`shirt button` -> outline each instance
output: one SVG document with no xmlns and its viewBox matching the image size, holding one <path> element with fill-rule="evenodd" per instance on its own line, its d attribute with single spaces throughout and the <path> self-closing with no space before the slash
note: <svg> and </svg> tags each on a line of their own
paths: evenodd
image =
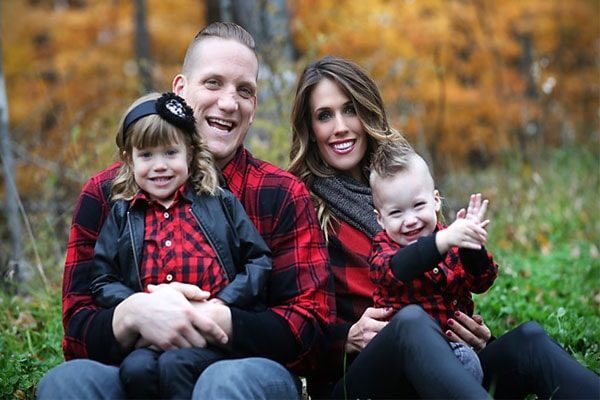
<svg viewBox="0 0 600 400">
<path fill-rule="evenodd" d="M 452 303 L 455 307 L 457 304 L 457 300 L 456 299 L 452 301 Z"/>
<path fill-rule="evenodd" d="M 163 214 L 166 219 L 168 219 L 170 216 L 168 212 L 164 212 L 164 214 Z"/>
<path fill-rule="evenodd" d="M 439 269 L 436 267 L 431 271 L 435 274 L 438 274 L 439 273 Z"/>
<path fill-rule="evenodd" d="M 169 240 L 166 240 L 165 242 L 165 246 L 170 247 L 172 244 L 173 243 Z"/>
<path fill-rule="evenodd" d="M 173 278 L 172 274 L 168 274 L 166 277 L 166 281 L 169 282 L 170 282 L 174 279 Z"/>
</svg>

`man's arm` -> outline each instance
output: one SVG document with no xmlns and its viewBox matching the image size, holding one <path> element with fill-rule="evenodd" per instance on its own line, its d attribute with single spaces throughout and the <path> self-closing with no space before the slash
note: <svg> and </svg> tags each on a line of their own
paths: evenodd
<svg viewBox="0 0 600 400">
<path fill-rule="evenodd" d="M 243 202 L 246 210 L 273 253 L 273 267 L 268 292 L 268 311 L 256 313 L 232 308 L 232 350 L 242 354 L 268 357 L 294 368 L 297 373 L 314 361 L 313 352 L 320 345 L 323 338 L 322 326 L 330 320 L 335 309 L 335 300 L 331 283 L 326 247 L 309 194 L 305 186 L 295 178 L 283 177 L 283 183 L 275 180 L 261 187 L 259 197 L 255 203 Z"/>
<path fill-rule="evenodd" d="M 64 273 L 62 298 L 63 306 L 63 325 L 65 334 L 63 340 L 63 351 L 66 359 L 91 357 L 88 341 L 90 333 L 90 325 L 97 316 L 102 317 L 97 321 L 102 321 L 112 317 L 112 310 L 100 310 L 94 303 L 90 289 L 90 271 L 92 267 L 94 248 L 101 228 L 109 212 L 109 205 L 101 186 L 110 182 L 118 170 L 119 164 L 114 164 L 93 177 L 84 185 L 77 202 L 74 211 L 67 248 Z"/>
</svg>

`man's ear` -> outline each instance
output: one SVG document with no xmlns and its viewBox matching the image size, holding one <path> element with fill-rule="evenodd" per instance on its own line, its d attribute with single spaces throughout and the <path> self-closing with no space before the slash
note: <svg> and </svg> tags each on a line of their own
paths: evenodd
<svg viewBox="0 0 600 400">
<path fill-rule="evenodd" d="M 187 81 L 186 77 L 182 74 L 179 74 L 174 77 L 172 84 L 172 91 L 177 95 L 183 97 L 182 94 L 187 83 Z"/>
<path fill-rule="evenodd" d="M 436 188 L 433 192 L 435 208 L 435 211 L 438 212 L 441 210 L 441 197 L 439 192 Z"/>
</svg>

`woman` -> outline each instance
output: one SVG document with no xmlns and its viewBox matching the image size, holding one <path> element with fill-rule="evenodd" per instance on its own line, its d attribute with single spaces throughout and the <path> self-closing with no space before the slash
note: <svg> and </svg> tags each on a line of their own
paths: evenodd
<svg viewBox="0 0 600 400">
<path fill-rule="evenodd" d="M 551 340 L 537 323 L 528 322 L 492 342 L 489 330 L 480 318 L 472 319 L 461 313 L 452 321 L 453 331 L 444 332 L 417 306 L 406 306 L 388 322 L 393 310 L 371 308 L 373 285 L 369 279 L 368 257 L 372 238 L 380 229 L 376 221 L 368 181 L 370 158 L 381 140 L 405 140 L 389 124 L 378 88 L 362 69 L 350 61 L 329 56 L 307 65 L 299 80 L 292 112 L 293 138 L 289 170 L 303 180 L 311 191 L 321 226 L 326 236 L 336 291 L 337 319 L 329 328 L 332 348 L 326 353 L 329 357 L 321 361 L 320 369 L 308 377 L 309 391 L 313 397 L 382 398 L 414 397 L 459 398 L 486 398 L 489 390 L 494 397 L 523 397 L 528 393 L 535 393 L 542 397 L 600 397 L 600 381 L 596 375 L 582 366 Z M 483 389 L 454 356 L 444 334 L 456 341 L 463 341 L 477 349 L 484 372 Z"/>
</svg>

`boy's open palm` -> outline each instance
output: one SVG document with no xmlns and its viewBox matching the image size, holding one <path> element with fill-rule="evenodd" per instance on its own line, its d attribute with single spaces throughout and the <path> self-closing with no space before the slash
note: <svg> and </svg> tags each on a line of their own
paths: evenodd
<svg viewBox="0 0 600 400">
<path fill-rule="evenodd" d="M 469 204 L 465 214 L 464 218 L 471 220 L 476 223 L 480 224 L 487 221 L 483 227 L 487 226 L 490 220 L 484 220 L 487 209 L 489 203 L 488 199 L 483 199 L 481 192 L 470 196 Z M 458 219 L 458 213 L 457 216 Z"/>
<path fill-rule="evenodd" d="M 458 211 L 455 221 L 444 230 L 440 231 L 436 237 L 436 243 L 441 255 L 445 253 L 452 247 L 480 250 L 487 240 L 487 232 L 485 228 L 490 223 L 489 219 L 484 219 L 487 208 L 489 203 L 487 199 L 483 199 L 481 193 L 477 193 L 470 196 L 469 204 L 466 210 L 464 208 Z"/>
</svg>

